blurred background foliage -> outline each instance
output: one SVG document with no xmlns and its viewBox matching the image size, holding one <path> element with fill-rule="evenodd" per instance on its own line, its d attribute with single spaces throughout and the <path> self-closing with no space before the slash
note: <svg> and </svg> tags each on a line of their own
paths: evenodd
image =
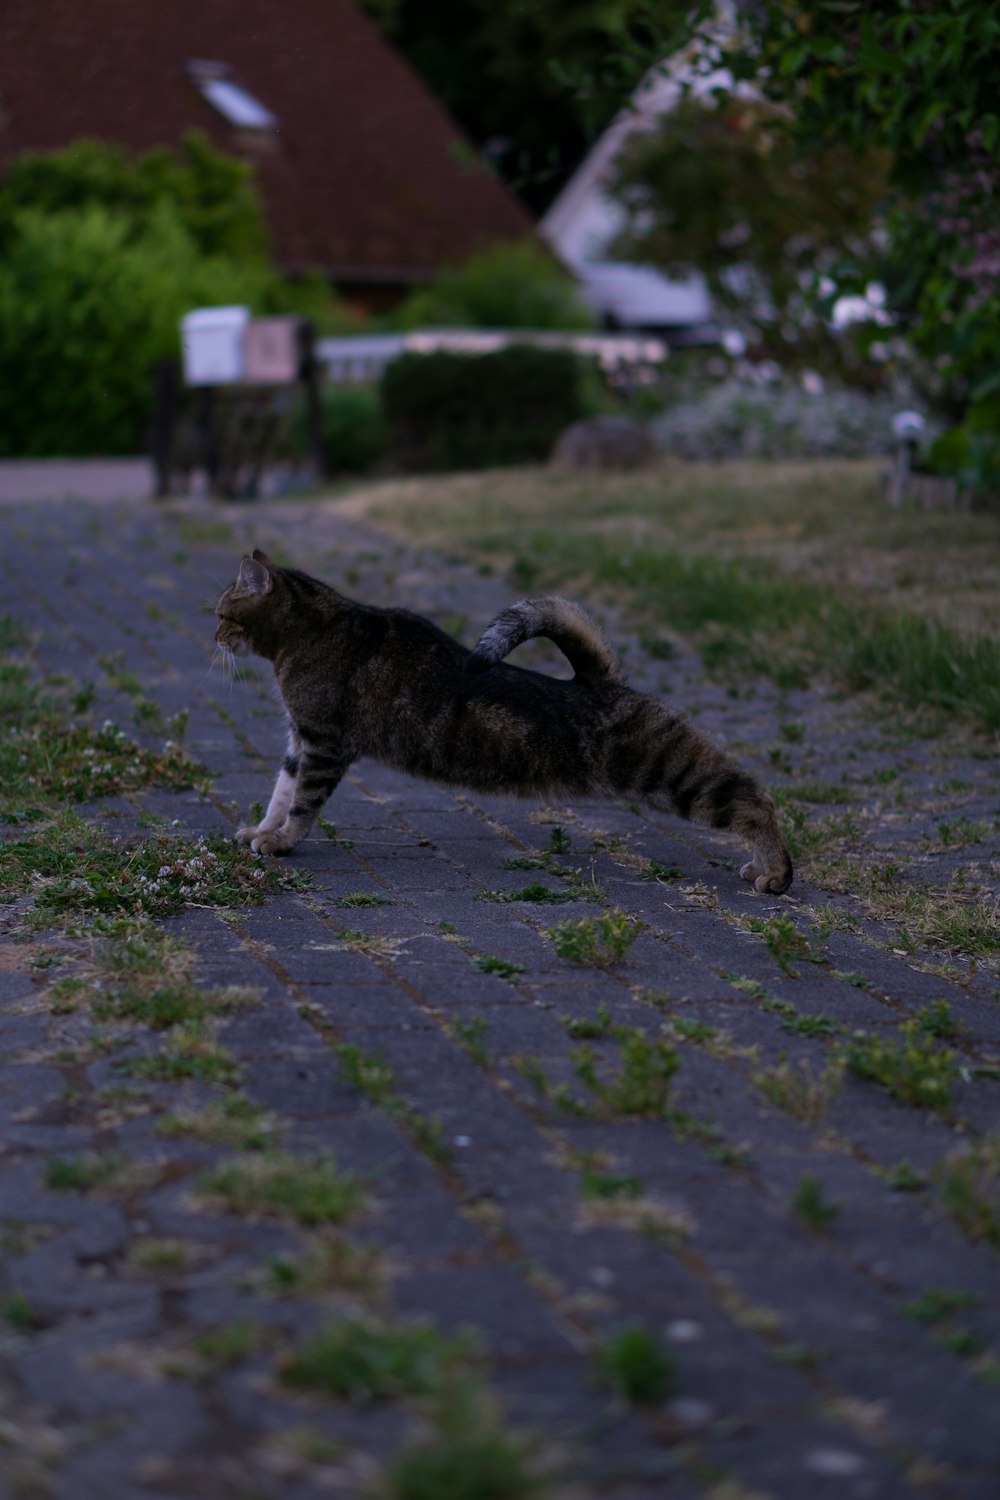
<svg viewBox="0 0 1000 1500">
<path fill-rule="evenodd" d="M 831 327 L 829 303 L 839 265 L 848 257 L 866 257 L 873 220 L 886 188 L 889 153 L 832 144 L 803 153 L 787 130 L 785 116 L 765 101 L 726 96 L 720 99 L 686 98 L 652 130 L 635 134 L 616 164 L 614 190 L 628 213 L 628 225 L 615 248 L 625 259 L 649 262 L 677 277 L 699 272 L 706 278 L 721 322 L 740 330 L 757 358 L 777 358 L 787 366 L 812 368 L 855 381 L 879 383 L 879 369 L 861 357 L 853 341 Z"/>
<path fill-rule="evenodd" d="M 594 316 L 578 296 L 574 280 L 538 241 L 527 240 L 517 243 L 495 245 L 471 257 L 464 265 L 446 269 L 428 286 L 417 289 L 387 320 L 393 327 L 406 329 L 426 326 L 583 330 L 594 327 Z"/>
<path fill-rule="evenodd" d="M 312 318 L 322 332 L 343 332 L 355 324 L 321 275 L 285 279 L 272 267 L 263 215 L 250 168 L 191 134 L 176 152 L 160 149 L 133 158 L 116 146 L 86 141 L 60 152 L 26 154 L 13 164 L 0 183 L 0 456 L 131 453 L 143 448 L 152 399 L 151 370 L 157 359 L 177 353 L 179 318 L 193 307 L 245 303 L 258 314 L 292 312 Z"/>
<path fill-rule="evenodd" d="M 650 66 L 675 51 L 688 37 L 688 5 L 679 0 L 534 0 L 532 4 L 499 5 L 489 0 L 437 0 L 432 9 L 418 0 L 362 0 L 362 8 L 429 86 L 500 175 L 537 214 L 545 210 L 596 139 L 623 106 Z"/>
<path fill-rule="evenodd" d="M 886 326 L 869 325 L 866 344 L 880 351 L 888 327 L 924 388 L 949 421 L 930 454 L 932 463 L 975 491 L 1000 491 L 1000 216 L 1000 9 L 981 0 L 761 0 L 739 10 L 740 25 L 720 37 L 711 0 L 703 0 L 692 12 L 692 55 L 705 75 L 722 66 L 732 75 L 731 100 L 748 87 L 776 107 L 789 148 L 802 164 L 830 152 L 885 153 L 885 188 L 874 203 L 869 233 L 852 242 L 827 270 L 832 287 L 818 286 L 820 309 L 837 296 L 858 294 L 877 281 L 883 290 Z"/>
</svg>

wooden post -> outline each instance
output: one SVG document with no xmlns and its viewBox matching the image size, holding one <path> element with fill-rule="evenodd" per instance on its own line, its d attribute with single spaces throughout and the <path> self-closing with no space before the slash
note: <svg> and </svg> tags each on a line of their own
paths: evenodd
<svg viewBox="0 0 1000 1500">
<path fill-rule="evenodd" d="M 207 385 L 197 388 L 197 424 L 199 455 L 209 481 L 209 491 L 213 494 L 218 493 L 219 461 L 219 450 L 216 417 L 216 389 L 212 386 Z"/>
<path fill-rule="evenodd" d="M 315 330 L 312 323 L 304 321 L 299 326 L 300 354 L 300 380 L 305 390 L 307 427 L 310 454 L 318 479 L 323 480 L 329 476 L 323 421 L 320 366 L 315 354 Z"/>
<path fill-rule="evenodd" d="M 155 363 L 154 370 L 154 408 L 151 438 L 151 453 L 155 474 L 154 498 L 159 499 L 168 497 L 170 493 L 174 441 L 176 425 L 177 399 L 179 376 L 179 364 L 175 356 L 166 356 Z"/>
</svg>

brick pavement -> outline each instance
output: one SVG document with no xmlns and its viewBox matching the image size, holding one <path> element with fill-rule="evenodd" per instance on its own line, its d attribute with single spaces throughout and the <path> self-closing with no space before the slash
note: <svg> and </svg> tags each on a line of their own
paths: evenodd
<svg viewBox="0 0 1000 1500">
<path fill-rule="evenodd" d="M 832 897 L 798 880 L 789 898 L 759 898 L 737 879 L 741 851 L 726 839 L 669 819 L 590 801 L 562 809 L 458 794 L 359 762 L 292 863 L 312 879 L 233 919 L 195 907 L 165 925 L 197 949 L 199 982 L 252 985 L 260 1001 L 220 1024 L 247 1099 L 272 1113 L 283 1148 L 302 1157 L 325 1149 L 369 1184 L 369 1201 L 348 1236 L 380 1258 L 384 1314 L 477 1331 L 511 1427 L 536 1434 L 555 1469 L 551 1493 L 622 1500 L 933 1496 L 994 1500 L 1000 1475 L 1000 1283 L 996 1247 L 962 1233 L 923 1174 L 997 1124 L 1000 1009 L 994 976 L 959 964 L 947 979 L 893 948 L 891 932 L 865 920 L 816 933 L 816 914 Z M 238 1218 L 196 1197 L 198 1177 L 233 1149 L 156 1131 L 163 1112 L 207 1105 L 226 1091 L 203 1082 L 152 1082 L 115 1105 L 116 1059 L 96 1049 L 89 1017 L 56 1012 L 31 957 L 46 935 L 24 939 L 17 906 L 0 910 L 3 1292 L 32 1312 L 4 1329 L 3 1490 L 75 1500 L 361 1496 L 419 1420 L 419 1401 L 353 1404 L 292 1393 L 276 1379 L 282 1355 L 351 1303 L 341 1287 L 278 1295 L 266 1268 L 303 1252 L 303 1232 L 272 1218 Z M 97 659 L 135 673 L 166 715 L 189 710 L 188 749 L 215 773 L 211 795 L 157 791 L 87 806 L 86 816 L 124 837 L 156 814 L 179 833 L 229 832 L 269 790 L 283 737 L 264 663 L 249 664 L 235 685 L 211 670 L 212 603 L 244 550 L 265 544 L 369 602 L 409 604 L 473 639 L 510 592 L 499 580 L 405 547 L 319 506 L 87 505 L 79 501 L 0 510 L 0 608 L 29 628 L 38 669 L 96 684 L 92 713 L 129 726 L 132 707 Z M 938 1000 L 952 1006 L 962 1069 L 950 1117 L 906 1106 L 874 1084 L 852 1080 L 811 1120 L 775 1107 L 753 1080 L 783 1057 L 820 1075 L 831 1041 L 786 1028 L 790 1014 L 883 1033 Z M 806 730 L 780 752 L 803 774 L 869 776 L 888 760 L 885 731 L 863 727 L 851 705 L 761 686 L 737 699 L 703 678 L 690 652 L 653 662 L 630 645 L 632 678 L 678 697 L 768 780 L 781 717 Z M 679 1062 L 665 1118 L 634 1118 L 601 1106 L 573 1066 L 567 1023 L 604 1017 L 675 1046 Z M 602 909 L 583 900 L 553 908 L 481 897 L 561 877 L 507 865 L 544 854 L 558 828 L 559 857 L 644 925 L 628 955 L 606 972 L 558 958 L 546 928 Z M 595 1377 L 595 1352 L 633 1323 L 653 1331 L 675 1362 L 674 1394 L 630 1407 Z M 903 782 L 918 789 L 953 777 L 968 815 L 996 814 L 990 762 L 974 752 L 956 761 L 932 743 L 910 747 Z M 45 1185 L 49 1160 L 116 1151 L 145 1168 L 139 1185 L 119 1194 L 59 1192 Z M 813 958 L 782 964 L 740 918 L 787 916 L 814 940 Z M 346 1077 L 337 1046 L 381 1054 L 393 1072 L 392 1099 L 373 1100 Z M 204 1332 L 236 1324 L 257 1332 L 230 1360 L 190 1365 L 190 1352 Z M 838 1211 L 825 1231 L 808 1227 L 792 1204 L 806 1173 Z M 933 1327 L 904 1312 L 932 1289 L 960 1292 L 961 1312 Z M 591 1108 L 575 1114 L 531 1086 L 525 1056 Z M 182 1244 L 184 1264 L 143 1269 L 135 1250 L 152 1239 Z M 622 1198 L 584 1197 L 586 1167 L 633 1181 Z M 621 1067 L 621 1044 L 606 1030 L 588 1042 L 605 1079 Z M 909 848 L 922 831 L 885 802 L 888 835 Z M 905 1160 L 925 1190 L 893 1191 L 887 1175 Z M 349 908 L 336 903 L 360 890 L 387 904 Z M 649 880 L 643 857 L 672 872 Z"/>
</svg>

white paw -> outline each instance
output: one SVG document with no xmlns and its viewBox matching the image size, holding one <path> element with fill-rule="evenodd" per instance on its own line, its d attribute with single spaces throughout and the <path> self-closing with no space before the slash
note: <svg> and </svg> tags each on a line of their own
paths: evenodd
<svg viewBox="0 0 1000 1500">
<path fill-rule="evenodd" d="M 246 845 L 252 843 L 254 839 L 258 834 L 258 825 L 249 825 L 240 827 L 235 834 L 235 838 L 238 843 Z"/>
<path fill-rule="evenodd" d="M 290 852 L 294 844 L 277 832 L 266 832 L 254 835 L 250 846 L 254 853 L 278 855 Z"/>
</svg>

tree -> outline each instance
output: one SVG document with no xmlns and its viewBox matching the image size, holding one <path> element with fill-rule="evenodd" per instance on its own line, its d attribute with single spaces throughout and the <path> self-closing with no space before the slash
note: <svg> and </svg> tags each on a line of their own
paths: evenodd
<svg viewBox="0 0 1000 1500">
<path fill-rule="evenodd" d="M 784 362 L 829 369 L 858 378 L 863 368 L 850 341 L 835 336 L 817 306 L 817 290 L 847 255 L 865 255 L 873 214 L 884 190 L 887 154 L 833 145 L 802 153 L 785 128 L 785 116 L 766 101 L 729 96 L 722 99 L 688 97 L 662 119 L 657 130 L 635 134 L 617 169 L 616 189 L 631 218 L 617 250 L 632 259 L 648 260 L 676 275 L 702 272 L 726 321 L 741 327 L 750 345 Z"/>
<path fill-rule="evenodd" d="M 756 0 L 743 8 L 743 29 L 721 45 L 705 25 L 700 34 L 701 63 L 706 70 L 722 62 L 739 82 L 752 79 L 764 96 L 786 111 L 788 136 L 802 149 L 882 147 L 891 154 L 881 222 L 886 252 L 882 266 L 890 313 L 937 378 L 956 425 L 937 446 L 937 460 L 971 484 L 1000 485 L 1000 387 L 1000 10 L 994 0 Z M 848 256 L 835 271 L 841 290 L 854 290 L 871 268 Z M 699 13 L 704 22 L 715 8 L 703 3 Z"/>
<path fill-rule="evenodd" d="M 679 46 L 689 5 L 680 0 L 524 0 L 498 5 L 494 0 L 440 0 L 431 8 L 417 0 L 361 0 L 374 22 L 401 52 L 510 185 L 537 211 L 545 207 L 581 160 L 592 142 L 621 108 L 650 65 Z"/>
</svg>

